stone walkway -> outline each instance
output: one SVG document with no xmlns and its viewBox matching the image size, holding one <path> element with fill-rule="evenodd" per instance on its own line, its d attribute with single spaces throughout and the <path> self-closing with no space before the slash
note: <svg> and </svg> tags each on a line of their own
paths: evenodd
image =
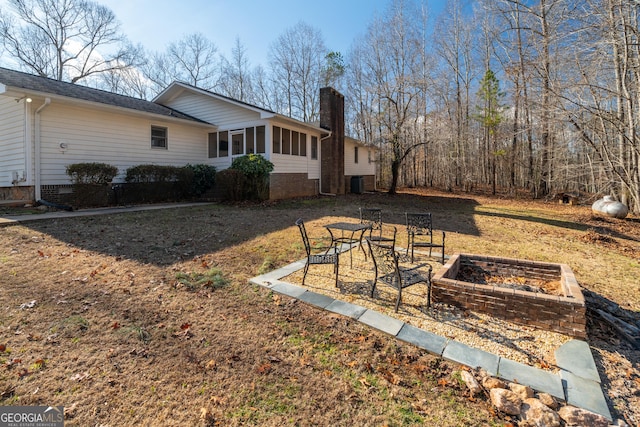
<svg viewBox="0 0 640 427">
<path fill-rule="evenodd" d="M 349 317 L 398 339 L 416 346 L 442 358 L 474 368 L 480 367 L 493 376 L 528 386 L 540 392 L 545 392 L 571 405 L 591 411 L 612 420 L 600 383 L 600 378 L 588 344 L 581 340 L 570 340 L 555 351 L 556 364 L 562 370 L 557 374 L 536 368 L 489 353 L 415 327 L 397 319 L 367 308 L 332 298 L 280 280 L 285 277 L 305 267 L 304 259 L 268 273 L 250 279 L 251 283 L 268 288 L 280 294 L 286 295 L 325 310 Z M 349 250 L 349 246 L 342 249 Z"/>
</svg>

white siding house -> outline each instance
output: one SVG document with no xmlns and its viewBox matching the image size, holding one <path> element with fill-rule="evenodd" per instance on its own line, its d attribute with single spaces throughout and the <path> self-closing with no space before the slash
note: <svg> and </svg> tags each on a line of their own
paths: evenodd
<svg viewBox="0 0 640 427">
<path fill-rule="evenodd" d="M 319 186 L 316 181 L 320 179 L 320 150 L 313 150 L 318 155 L 312 156 L 312 145 L 314 140 L 318 145 L 323 135 L 328 135 L 327 130 L 236 100 L 179 82 L 174 82 L 153 101 L 211 123 L 215 123 L 218 127 L 217 135 L 211 135 L 208 153 L 209 162 L 219 170 L 228 168 L 235 157 L 253 153 L 261 154 L 275 165 L 271 178 L 271 198 L 277 198 L 317 194 Z M 293 185 L 304 188 L 294 189 Z"/>
<path fill-rule="evenodd" d="M 152 102 L 0 68 L 0 203 L 41 200 L 45 191 L 69 192 L 71 182 L 65 167 L 72 163 L 100 162 L 116 166 L 120 172 L 113 182 L 122 182 L 127 169 L 135 165 L 148 164 L 183 166 L 187 164 L 209 164 L 220 170 L 228 168 L 236 157 L 252 153 L 261 154 L 275 165 L 269 181 L 271 199 L 313 195 L 323 192 L 322 182 L 328 182 L 339 193 L 348 192 L 348 186 L 325 180 L 338 174 L 344 183 L 346 174 L 368 176 L 372 183 L 375 175 L 375 164 L 368 162 L 367 148 L 351 138 L 345 142 L 343 132 L 303 122 L 236 100 L 175 81 Z M 322 152 L 344 155 L 344 166 L 322 161 Z M 326 151 L 324 140 L 329 137 L 334 141 L 332 151 Z M 329 87 L 325 92 L 340 101 L 342 96 Z M 359 153 L 358 163 L 354 158 L 356 147 Z"/>
</svg>

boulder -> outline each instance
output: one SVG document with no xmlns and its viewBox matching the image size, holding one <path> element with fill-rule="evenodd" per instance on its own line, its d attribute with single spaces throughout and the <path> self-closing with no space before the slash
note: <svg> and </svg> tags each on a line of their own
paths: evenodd
<svg viewBox="0 0 640 427">
<path fill-rule="evenodd" d="M 552 409 L 545 405 L 540 400 L 533 398 L 528 398 L 523 401 L 520 412 L 521 419 L 527 421 L 529 425 L 537 427 L 560 427 L 561 424 L 559 415 Z"/>
<path fill-rule="evenodd" d="M 515 393 L 523 400 L 528 398 L 532 398 L 534 395 L 534 391 L 530 387 L 523 385 L 515 383 L 510 383 L 509 385 L 509 389 Z"/>
<path fill-rule="evenodd" d="M 488 390 L 496 388 L 500 388 L 505 389 L 507 388 L 507 384 L 504 381 L 494 377 L 486 376 L 487 377 L 483 377 L 482 382 L 483 387 Z"/>
<path fill-rule="evenodd" d="M 470 372 L 464 370 L 462 371 L 461 372 L 461 377 L 469 389 L 472 395 L 474 395 L 479 394 L 482 390 L 482 388 L 478 382 L 475 378 Z"/>
<path fill-rule="evenodd" d="M 556 399 L 551 395 L 547 393 L 538 393 L 538 400 L 539 400 L 545 405 L 552 409 L 557 410 L 559 406 L 559 405 Z"/>
<path fill-rule="evenodd" d="M 559 409 L 558 414 L 565 422 L 569 426 L 579 426 L 602 427 L 609 427 L 609 422 L 605 417 L 583 409 L 571 406 L 565 406 Z"/>
<path fill-rule="evenodd" d="M 515 393 L 509 390 L 500 388 L 494 388 L 490 390 L 490 396 L 492 404 L 500 411 L 509 415 L 519 415 L 522 403 L 522 399 Z"/>
</svg>

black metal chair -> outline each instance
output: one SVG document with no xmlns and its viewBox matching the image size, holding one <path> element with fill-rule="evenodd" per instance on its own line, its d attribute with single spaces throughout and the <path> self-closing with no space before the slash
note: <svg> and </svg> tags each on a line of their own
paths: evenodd
<svg viewBox="0 0 640 427">
<path fill-rule="evenodd" d="M 397 229 L 393 226 L 393 237 L 389 237 L 383 236 L 382 208 L 359 208 L 360 223 L 366 224 L 370 225 L 369 234 L 369 239 L 378 242 L 389 244 L 389 243 L 394 244 L 395 242 Z"/>
<path fill-rule="evenodd" d="M 338 246 L 334 245 L 329 247 L 316 247 L 313 249 L 325 249 L 324 253 L 316 254 L 311 253 L 312 250 L 309 238 L 303 221 L 300 217 L 295 223 L 298 227 L 300 231 L 307 255 L 304 270 L 302 284 L 304 286 L 307 273 L 310 265 L 333 264 L 334 266 L 335 280 L 335 286 L 338 287 L 339 255 Z"/>
<path fill-rule="evenodd" d="M 445 252 L 445 241 L 446 233 L 442 230 L 442 238 L 440 242 L 434 242 L 434 236 L 432 218 L 432 213 L 405 213 L 406 219 L 406 226 L 408 235 L 407 254 L 411 251 L 411 263 L 414 263 L 414 247 L 429 247 L 429 256 L 431 256 L 433 248 L 442 248 L 442 264 L 444 264 Z"/>
<path fill-rule="evenodd" d="M 397 312 L 402 298 L 402 289 L 419 283 L 423 283 L 427 285 L 428 292 L 427 299 L 427 307 L 431 306 L 431 275 L 432 267 L 428 264 L 421 265 L 410 269 L 400 266 L 398 260 L 398 253 L 394 250 L 392 246 L 386 245 L 367 239 L 368 244 L 371 257 L 373 259 L 375 271 L 375 276 L 371 291 L 371 297 L 373 297 L 377 282 L 382 282 L 396 289 L 398 294 L 395 306 L 395 312 Z M 418 269 L 424 269 L 420 272 Z"/>
</svg>

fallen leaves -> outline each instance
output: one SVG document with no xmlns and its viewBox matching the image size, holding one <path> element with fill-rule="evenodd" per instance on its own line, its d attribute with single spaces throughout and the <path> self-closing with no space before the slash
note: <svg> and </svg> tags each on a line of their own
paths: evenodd
<svg viewBox="0 0 640 427">
<path fill-rule="evenodd" d="M 257 371 L 260 374 L 267 374 L 272 371 L 272 366 L 271 364 L 267 362 L 268 363 L 262 363 L 262 364 L 258 366 Z"/>
<path fill-rule="evenodd" d="M 192 338 L 194 334 L 192 333 L 191 328 L 191 324 L 189 323 L 182 323 L 180 327 L 180 331 L 173 332 L 173 336 L 177 338 L 181 338 L 188 339 Z"/>
</svg>

